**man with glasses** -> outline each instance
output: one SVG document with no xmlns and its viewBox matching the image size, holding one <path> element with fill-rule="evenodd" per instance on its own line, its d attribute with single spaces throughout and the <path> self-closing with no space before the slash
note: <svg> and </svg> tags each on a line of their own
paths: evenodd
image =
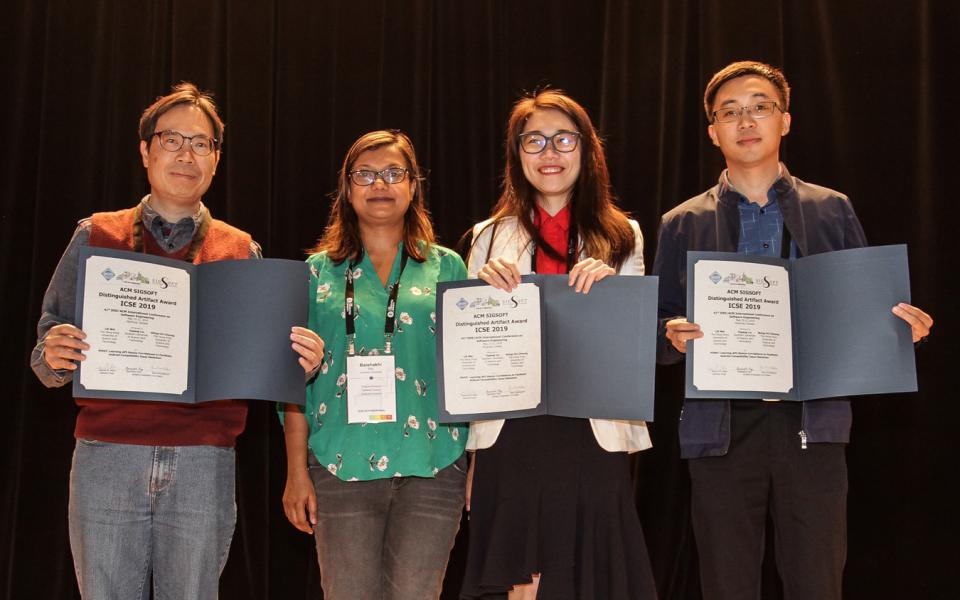
<svg viewBox="0 0 960 600">
<path fill-rule="evenodd" d="M 236 520 L 234 444 L 246 424 L 246 401 L 229 400 L 192 404 L 77 398 L 76 446 L 70 479 L 69 519 L 71 545 L 80 591 L 85 599 L 147 597 L 152 573 L 155 597 L 183 599 L 217 598 L 219 575 L 225 564 Z M 48 388 L 68 384 L 89 345 L 84 332 L 74 326 L 78 253 L 85 245 L 141 252 L 199 263 L 230 259 L 260 258 L 261 251 L 250 235 L 210 216 L 201 199 L 212 181 L 220 156 L 224 127 L 211 97 L 189 83 L 180 84 L 145 110 L 140 121 L 140 152 L 150 185 L 150 193 L 131 209 L 95 214 L 80 222 L 46 290 L 31 367 Z M 322 344 L 313 332 L 295 326 L 290 335 L 304 369 L 311 372 L 319 363 Z"/>
<path fill-rule="evenodd" d="M 849 440 L 851 409 L 848 399 L 836 398 L 801 403 L 741 400 L 686 400 L 680 423 L 681 456 L 688 459 L 692 488 L 692 522 L 698 548 L 704 600 L 759 598 L 767 513 L 774 523 L 775 553 L 786 599 L 840 600 L 846 549 L 846 491 L 845 445 Z M 660 226 L 654 272 L 660 279 L 658 362 L 669 365 L 683 360 L 687 341 L 704 336 L 697 324 L 686 322 L 686 254 L 688 250 L 724 251 L 792 258 L 867 245 L 864 233 L 848 199 L 840 193 L 793 178 L 779 159 L 780 139 L 790 131 L 789 86 L 780 70 L 757 61 L 733 62 L 713 76 L 705 89 L 704 106 L 709 123 L 708 135 L 723 154 L 727 167 L 714 187 L 664 214 Z M 915 343 L 929 334 L 933 320 L 918 308 L 902 303 L 891 310 L 910 325 Z"/>
</svg>

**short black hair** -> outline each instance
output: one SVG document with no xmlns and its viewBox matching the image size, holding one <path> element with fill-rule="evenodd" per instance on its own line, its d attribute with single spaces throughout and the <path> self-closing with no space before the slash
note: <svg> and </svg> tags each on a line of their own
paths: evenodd
<svg viewBox="0 0 960 600">
<path fill-rule="evenodd" d="M 143 112 L 139 124 L 139 135 L 141 140 L 149 142 L 151 137 L 155 132 L 156 123 L 163 114 L 180 105 L 192 105 L 201 109 L 209 120 L 214 133 L 215 142 L 214 147 L 219 150 L 222 146 L 225 126 L 219 115 L 211 93 L 201 91 L 195 84 L 188 82 L 182 82 L 172 87 L 171 94 L 160 97 Z"/>
<path fill-rule="evenodd" d="M 767 79 L 776 87 L 780 95 L 782 112 L 789 112 L 790 87 L 783 73 L 775 67 L 758 61 L 738 61 L 728 65 L 713 75 L 706 87 L 704 94 L 704 108 L 708 121 L 713 122 L 713 104 L 720 87 L 730 80 L 743 76 L 754 75 Z"/>
</svg>

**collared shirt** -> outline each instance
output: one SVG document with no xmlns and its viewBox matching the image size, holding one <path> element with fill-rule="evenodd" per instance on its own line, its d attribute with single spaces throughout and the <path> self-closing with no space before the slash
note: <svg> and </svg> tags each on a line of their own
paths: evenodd
<svg viewBox="0 0 960 600">
<path fill-rule="evenodd" d="M 330 473 L 343 480 L 370 480 L 404 476 L 432 477 L 441 469 L 451 464 L 463 453 L 467 435 L 465 424 L 440 424 L 438 420 L 436 358 L 436 290 L 438 282 L 466 279 L 467 275 L 463 260 L 450 250 L 433 244 L 423 263 L 410 259 L 402 273 L 396 307 L 396 327 L 392 342 L 392 353 L 395 357 L 397 422 L 375 424 L 348 424 L 347 405 L 350 401 L 346 364 L 348 342 L 344 312 L 345 274 L 350 262 L 335 263 L 323 252 L 309 256 L 311 300 L 308 326 L 325 341 L 324 358 L 317 376 L 308 386 L 304 412 L 309 427 L 308 444 L 315 457 Z M 366 253 L 353 270 L 356 318 L 356 351 L 359 356 L 383 353 L 385 316 L 390 287 L 400 274 L 401 255 L 398 251 L 385 287 Z"/>
<path fill-rule="evenodd" d="M 200 203 L 197 212 L 190 217 L 185 217 L 174 223 L 169 223 L 153 209 L 147 196 L 141 200 L 141 217 L 146 229 L 150 232 L 163 250 L 171 254 L 175 253 L 187 245 L 193 238 L 195 232 L 199 226 L 204 212 L 204 205 Z"/>
<path fill-rule="evenodd" d="M 725 171 L 722 178 L 723 184 L 720 193 L 731 192 L 739 196 L 737 205 L 740 217 L 740 230 L 737 252 L 742 254 L 781 257 L 784 221 L 777 200 L 775 186 L 771 185 L 767 192 L 767 204 L 763 206 L 749 200 L 735 189 L 729 179 L 728 172 Z M 737 407 L 756 407 L 752 401 L 733 404 Z M 775 403 L 778 399 L 763 399 Z"/>
<path fill-rule="evenodd" d="M 538 204 L 534 216 L 535 224 L 544 240 L 561 256 L 562 260 L 557 260 L 544 252 L 537 252 L 536 272 L 542 274 L 565 274 L 567 270 L 567 257 L 570 222 L 570 207 L 568 203 L 562 209 L 552 216 Z"/>
<path fill-rule="evenodd" d="M 777 200 L 775 185 L 771 185 L 767 193 L 768 203 L 762 207 L 758 204 L 750 201 L 733 187 L 726 170 L 721 179 L 720 194 L 733 193 L 739 197 L 737 205 L 740 218 L 740 228 L 737 252 L 742 254 L 780 257 L 783 235 L 784 219 Z M 791 248 L 791 256 L 795 253 Z"/>
</svg>

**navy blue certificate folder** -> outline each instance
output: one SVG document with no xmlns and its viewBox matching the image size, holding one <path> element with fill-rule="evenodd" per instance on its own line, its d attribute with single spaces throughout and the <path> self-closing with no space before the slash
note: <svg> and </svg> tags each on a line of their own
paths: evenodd
<svg viewBox="0 0 960 600">
<path fill-rule="evenodd" d="M 687 320 L 697 322 L 694 307 L 694 266 L 700 259 L 780 265 L 789 272 L 793 347 L 794 387 L 787 393 L 698 389 L 693 385 L 693 348 L 697 341 L 688 342 L 686 362 L 686 398 L 776 399 L 801 401 L 842 396 L 910 392 L 917 391 L 914 349 L 909 325 L 893 314 L 890 309 L 900 302 L 911 302 L 906 245 L 892 245 L 829 252 L 792 260 L 730 253 L 708 252 L 689 252 L 687 256 L 688 289 Z"/>
<path fill-rule="evenodd" d="M 88 247 L 81 249 L 77 289 L 77 326 L 83 329 L 84 288 L 86 277 L 101 277 L 101 273 L 86 273 L 87 257 L 106 256 L 182 269 L 190 274 L 189 371 L 187 389 L 180 394 L 88 389 L 81 384 L 82 362 L 73 379 L 74 397 L 85 397 L 195 403 L 224 399 L 254 399 L 300 404 L 305 404 L 305 375 L 289 340 L 290 326 L 307 324 L 309 273 L 305 262 L 278 259 L 232 260 L 195 264 L 141 253 Z"/>
<path fill-rule="evenodd" d="M 437 302 L 437 346 L 438 402 L 440 421 L 445 423 L 500 418 L 513 418 L 546 414 L 582 418 L 624 419 L 652 421 L 654 414 L 655 351 L 658 277 L 612 276 L 594 284 L 588 294 L 576 293 L 567 283 L 567 275 L 534 275 L 522 276 L 522 282 L 534 283 L 540 287 L 541 307 L 541 378 L 540 403 L 535 409 L 467 414 L 449 414 L 445 402 L 444 377 L 456 375 L 444 372 L 443 355 L 443 295 L 446 290 L 468 289 L 488 284 L 478 280 L 443 282 L 438 285 Z"/>
</svg>

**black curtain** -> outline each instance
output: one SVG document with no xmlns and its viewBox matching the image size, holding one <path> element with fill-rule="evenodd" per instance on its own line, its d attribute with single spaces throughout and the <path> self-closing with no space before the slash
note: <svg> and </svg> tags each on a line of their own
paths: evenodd
<svg viewBox="0 0 960 600">
<path fill-rule="evenodd" d="M 956 160 L 960 6 L 949 0 L 773 0 L 757 3 L 710 0 L 480 0 L 356 1 L 13 0 L 5 3 L 0 23 L 2 140 L 0 147 L 0 329 L 4 412 L 0 432 L 0 595 L 9 599 L 77 597 L 67 537 L 66 502 L 75 409 L 68 389 L 45 390 L 27 367 L 43 290 L 79 217 L 133 205 L 148 189 L 137 149 L 138 114 L 173 83 L 187 79 L 215 92 L 227 125 L 224 157 L 206 201 L 214 215 L 252 233 L 270 257 L 301 258 L 324 226 L 336 170 L 349 144 L 364 131 L 396 127 L 410 132 L 429 177 L 428 200 L 442 241 L 452 245 L 468 226 L 486 216 L 498 192 L 505 118 L 518 94 L 548 84 L 563 88 L 587 107 L 605 139 L 615 190 L 646 233 L 646 259 L 652 265 L 658 215 L 716 182 L 723 161 L 706 136 L 701 92 L 710 75 L 729 61 L 752 57 L 783 67 L 793 87 L 793 125 L 783 152 L 792 174 L 848 193 L 873 244 L 908 243 L 914 301 L 938 319 L 933 338 L 918 354 L 920 393 L 855 399 L 855 424 L 850 448 L 849 553 L 844 589 L 848 598 L 956 598 L 950 563 L 958 528 L 954 434 L 960 413 L 952 395 L 950 336 L 958 332 L 950 310 L 957 269 L 956 252 L 946 242 L 955 235 L 958 212 L 949 183 Z M 254 403 L 238 449 L 238 527 L 220 589 L 225 599 L 319 598 L 319 579 L 310 539 L 287 524 L 279 504 L 286 474 L 282 435 L 271 405 Z M 662 599 L 699 599 L 695 548 L 688 521 L 688 479 L 676 445 L 681 369 L 659 369 L 654 448 L 635 458 L 638 502 Z M 466 529 L 452 555 L 445 597 L 454 598 L 462 569 Z M 780 598 L 775 575 L 765 587 L 764 598 Z"/>
</svg>

